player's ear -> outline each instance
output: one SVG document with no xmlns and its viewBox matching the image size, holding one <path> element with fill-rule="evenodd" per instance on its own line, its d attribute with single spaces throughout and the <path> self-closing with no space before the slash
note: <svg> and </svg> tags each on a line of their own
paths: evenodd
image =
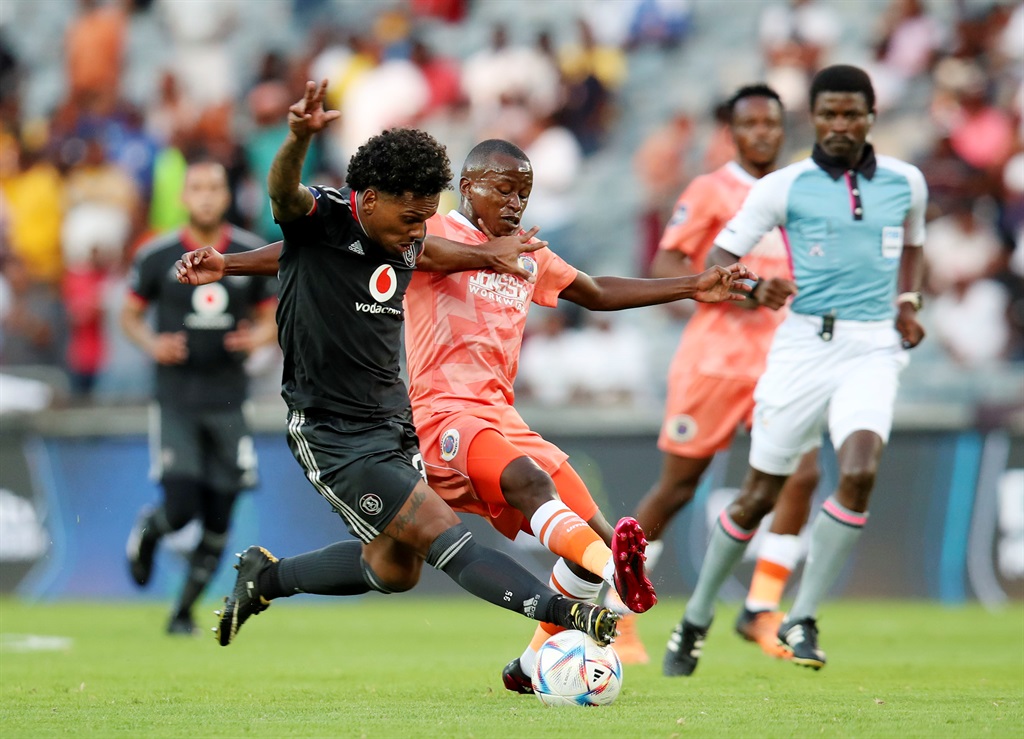
<svg viewBox="0 0 1024 739">
<path fill-rule="evenodd" d="M 869 124 L 873 124 L 875 120 L 875 113 L 873 112 L 869 112 L 867 118 Z"/>
</svg>

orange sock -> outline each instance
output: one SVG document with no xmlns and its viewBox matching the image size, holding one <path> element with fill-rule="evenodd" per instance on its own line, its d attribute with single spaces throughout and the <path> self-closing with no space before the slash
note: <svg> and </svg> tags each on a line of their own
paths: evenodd
<svg viewBox="0 0 1024 739">
<path fill-rule="evenodd" d="M 611 551 L 588 524 L 559 500 L 552 500 L 542 505 L 534 514 L 530 522 L 531 527 L 542 544 L 552 552 L 566 559 L 581 565 L 590 572 L 600 577 L 605 577 L 605 569 L 611 558 Z"/>
<path fill-rule="evenodd" d="M 746 601 L 746 608 L 751 611 L 772 610 L 778 609 L 791 570 L 783 565 L 764 559 L 759 559 L 756 564 L 749 591 Z"/>
</svg>

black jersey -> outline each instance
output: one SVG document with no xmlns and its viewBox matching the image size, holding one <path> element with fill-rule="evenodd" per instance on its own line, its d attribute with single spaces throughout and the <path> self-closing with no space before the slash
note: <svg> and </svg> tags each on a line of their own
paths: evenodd
<svg viewBox="0 0 1024 739">
<path fill-rule="evenodd" d="M 280 300 L 278 310 L 279 339 L 285 356 L 282 395 L 292 410 L 318 408 L 355 419 L 379 419 L 393 416 L 409 409 L 408 391 L 401 379 L 399 358 L 403 313 L 403 298 L 422 247 L 422 242 L 402 255 L 389 252 L 366 236 L 356 217 L 355 193 L 349 188 L 310 187 L 316 202 L 309 215 L 281 224 L 285 241 L 279 258 Z"/>
<path fill-rule="evenodd" d="M 232 276 L 208 285 L 192 286 L 178 283 L 174 264 L 185 251 L 197 248 L 185 231 L 176 231 L 156 238 L 141 247 L 133 263 L 128 287 L 154 309 L 154 330 L 160 333 L 186 331 L 188 346 L 188 360 L 181 365 L 156 365 L 156 400 L 161 403 L 173 403 L 181 406 L 211 408 L 238 406 L 247 398 L 248 378 L 243 367 L 246 355 L 239 352 L 228 352 L 224 346 L 224 336 L 236 328 L 240 319 L 249 319 L 255 306 L 276 296 L 276 280 L 268 277 Z M 247 251 L 261 246 L 266 242 L 256 235 L 228 225 L 223 231 L 217 250 L 223 253 Z"/>
</svg>

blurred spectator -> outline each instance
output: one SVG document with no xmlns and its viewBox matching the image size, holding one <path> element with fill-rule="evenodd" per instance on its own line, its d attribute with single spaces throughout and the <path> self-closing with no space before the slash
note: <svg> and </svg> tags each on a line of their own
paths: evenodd
<svg viewBox="0 0 1024 739">
<path fill-rule="evenodd" d="M 540 238 L 549 241 L 551 248 L 569 263 L 586 272 L 592 256 L 576 237 L 578 214 L 575 187 L 582 165 L 582 149 L 573 134 L 564 127 L 553 125 L 549 116 L 526 116 L 524 129 L 517 135 L 509 136 L 527 155 L 533 165 L 534 179 L 527 221 L 541 228 Z"/>
<path fill-rule="evenodd" d="M 581 18 L 577 20 L 578 42 L 565 46 L 560 54 L 560 68 L 564 84 L 564 99 L 558 113 L 558 120 L 575 135 L 584 154 L 592 154 L 602 145 L 613 118 L 613 94 L 625 81 L 627 73 L 627 60 L 622 50 L 615 46 L 598 43 L 588 22 Z"/>
<path fill-rule="evenodd" d="M 477 130 L 487 130 L 502 116 L 502 102 L 511 100 L 522 101 L 527 109 L 538 115 L 550 115 L 559 105 L 560 74 L 557 68 L 547 56 L 536 48 L 509 45 L 507 28 L 502 24 L 496 24 L 493 28 L 489 47 L 471 55 L 464 61 L 462 71 L 462 87 L 469 101 L 471 115 Z"/>
<path fill-rule="evenodd" d="M 65 216 L 61 231 L 64 262 L 81 264 L 90 260 L 93 250 L 98 249 L 108 258 L 115 261 L 121 259 L 127 247 L 142 230 L 144 203 L 132 178 L 108 159 L 100 130 L 92 129 L 83 132 L 83 138 L 71 138 L 64 144 L 71 165 L 64 184 Z"/>
<path fill-rule="evenodd" d="M 59 171 L 46 157 L 42 148 L 45 142 L 34 137 L 44 137 L 46 133 L 28 133 L 30 141 L 10 136 L 0 143 L 0 190 L 3 194 L 8 225 L 9 246 L 32 281 L 52 285 L 59 284 L 62 269 L 61 244 L 61 228 L 63 213 L 63 183 Z"/>
<path fill-rule="evenodd" d="M 679 45 L 690 30 L 692 17 L 692 0 L 633 0 L 634 7 L 629 25 L 626 47 L 631 50 L 647 45 L 657 45 L 664 49 L 672 49 Z"/>
<path fill-rule="evenodd" d="M 430 100 L 430 88 L 421 70 L 408 59 L 391 59 L 365 72 L 349 86 L 341 105 L 342 119 L 333 125 L 340 127 L 342 151 L 352 154 L 368 139 L 384 130 L 397 126 L 413 126 L 424 113 Z"/>
<path fill-rule="evenodd" d="M 534 309 L 534 313 L 542 314 L 535 330 L 526 337 L 522 347 L 517 378 L 517 394 L 546 405 L 565 405 L 571 401 L 578 385 L 578 373 L 579 367 L 575 343 L 576 332 L 568 328 L 567 316 L 556 308 L 540 311 Z"/>
<path fill-rule="evenodd" d="M 411 10 L 414 15 L 442 20 L 448 23 L 457 23 L 463 20 L 466 16 L 470 0 L 411 0 Z"/>
<path fill-rule="evenodd" d="M 574 362 L 580 373 L 576 390 L 576 400 L 596 405 L 633 404 L 643 397 L 649 384 L 647 354 L 645 337 L 635 324 L 618 316 L 614 318 L 606 313 L 585 312 L 585 325 L 575 338 Z"/>
<path fill-rule="evenodd" d="M 162 144 L 178 141 L 189 133 L 197 121 L 198 111 L 195 105 L 185 94 L 175 73 L 169 69 L 165 69 L 160 73 L 156 99 L 148 106 L 145 117 L 145 131 Z"/>
<path fill-rule="evenodd" d="M 945 32 L 941 24 L 929 13 L 922 0 L 890 0 L 877 31 L 876 63 L 867 67 L 871 74 L 876 90 L 876 101 L 878 109 L 886 109 L 899 102 L 906 92 L 909 83 L 918 79 L 931 69 L 945 40 Z"/>
<path fill-rule="evenodd" d="M 68 324 L 68 342 L 66 359 L 71 391 L 74 396 L 87 397 L 91 395 L 99 375 L 104 368 L 107 356 L 106 318 L 106 307 L 108 292 L 110 288 L 110 271 L 114 264 L 114 255 L 101 248 L 93 248 L 84 260 L 75 260 L 67 264 L 62 284 L 62 296 Z"/>
<path fill-rule="evenodd" d="M 938 297 L 954 289 L 958 285 L 972 282 L 994 274 L 1003 253 L 1003 248 L 990 215 L 978 217 L 978 207 L 973 199 L 961 198 L 950 203 L 950 212 L 929 223 L 927 247 L 925 251 L 925 262 L 927 273 L 925 284 L 929 293 Z"/>
<path fill-rule="evenodd" d="M 811 75 L 826 64 L 830 52 L 842 33 L 843 26 L 834 8 L 817 0 L 789 0 L 788 3 L 775 2 L 764 8 L 758 22 L 758 32 L 766 67 L 765 81 L 781 95 L 786 111 L 804 111 L 808 106 L 807 92 Z"/>
<path fill-rule="evenodd" d="M 43 365 L 53 367 L 63 367 L 65 339 L 64 318 L 59 298 L 53 286 L 33 280 L 27 267 L 18 254 L 8 252 L 0 255 L 0 270 L 3 286 L 2 312 L 0 316 L 0 366 L 26 366 Z"/>
<path fill-rule="evenodd" d="M 973 167 L 991 172 L 996 169 L 1000 171 L 1013 150 L 1015 133 L 1010 115 L 989 102 L 987 79 L 983 69 L 975 63 L 949 57 L 938 63 L 935 76 L 938 89 L 933 105 L 933 114 L 948 133 L 953 151 Z"/>
<path fill-rule="evenodd" d="M 109 107 L 118 98 L 128 21 L 124 0 L 78 0 L 78 12 L 68 27 L 64 43 L 69 99 L 78 106 L 99 101 L 102 107 Z"/>
<path fill-rule="evenodd" d="M 995 280 L 986 278 L 977 280 L 960 280 L 951 289 L 934 299 L 931 310 L 938 340 L 951 358 L 959 365 L 969 368 L 983 367 L 1006 357 L 1010 348 L 1010 332 L 1006 320 L 1006 313 L 1010 303 L 1007 289 Z"/>
<path fill-rule="evenodd" d="M 681 192 L 687 181 L 686 165 L 693 138 L 693 121 L 686 113 L 679 111 L 668 122 L 658 127 L 644 139 L 633 158 L 633 164 L 641 189 L 640 236 L 638 274 L 648 276 L 651 261 L 657 251 L 661 236 L 679 192 Z"/>
<path fill-rule="evenodd" d="M 458 104 L 462 100 L 461 71 L 458 62 L 447 57 L 437 55 L 429 45 L 421 38 L 415 38 L 412 43 L 410 51 L 410 60 L 421 72 L 429 90 L 428 100 L 422 112 L 422 116 L 429 116 L 439 111 L 447 110 Z"/>
<path fill-rule="evenodd" d="M 169 37 L 173 67 L 186 95 L 201 109 L 233 99 L 237 91 L 237 77 L 228 43 L 240 22 L 241 0 L 218 0 L 214 2 L 183 2 L 179 0 L 156 0 L 155 7 Z"/>
</svg>

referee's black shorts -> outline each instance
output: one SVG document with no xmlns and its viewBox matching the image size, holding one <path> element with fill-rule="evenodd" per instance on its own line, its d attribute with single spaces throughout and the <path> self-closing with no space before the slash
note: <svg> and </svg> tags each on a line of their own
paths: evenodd
<svg viewBox="0 0 1024 739">
<path fill-rule="evenodd" d="M 316 409 L 290 410 L 288 418 L 288 440 L 291 451 L 314 487 L 336 510 L 352 535 L 366 543 L 377 537 L 401 508 L 419 481 L 425 481 L 424 468 L 410 414 L 373 421 L 356 421 Z"/>
</svg>

